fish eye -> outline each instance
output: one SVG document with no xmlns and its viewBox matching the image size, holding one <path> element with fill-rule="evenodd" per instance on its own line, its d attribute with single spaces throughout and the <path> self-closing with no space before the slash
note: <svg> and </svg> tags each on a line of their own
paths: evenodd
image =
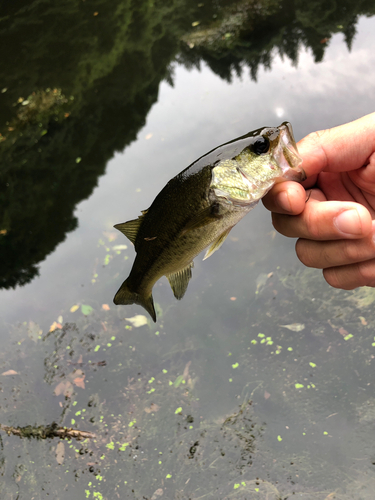
<svg viewBox="0 0 375 500">
<path fill-rule="evenodd" d="M 252 144 L 251 148 L 254 153 L 258 155 L 260 155 L 268 152 L 270 145 L 268 138 L 261 136 Z"/>
</svg>

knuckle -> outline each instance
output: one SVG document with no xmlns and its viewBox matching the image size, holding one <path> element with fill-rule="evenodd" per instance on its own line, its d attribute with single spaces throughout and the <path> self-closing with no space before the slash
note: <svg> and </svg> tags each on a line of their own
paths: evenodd
<svg viewBox="0 0 375 500">
<path fill-rule="evenodd" d="M 360 284 L 356 286 L 374 286 L 375 284 L 375 263 L 374 259 L 369 261 L 363 262 L 357 265 L 356 265 L 358 276 L 358 280 Z"/>
<path fill-rule="evenodd" d="M 272 223 L 276 231 L 285 236 L 291 236 L 291 232 L 289 226 L 289 220 L 288 216 L 272 212 Z"/>
<path fill-rule="evenodd" d="M 322 235 L 322 229 L 321 224 L 319 219 L 319 215 L 318 211 L 311 209 L 312 210 L 308 210 L 306 216 L 307 220 L 306 221 L 307 227 L 309 234 L 312 239 L 320 239 Z"/>
<path fill-rule="evenodd" d="M 361 260 L 360 249 L 357 243 L 357 241 L 347 240 L 343 240 L 342 245 L 342 252 L 343 260 L 348 263 L 356 263 L 360 261 Z"/>
<path fill-rule="evenodd" d="M 312 249 L 309 241 L 304 239 L 298 239 L 296 243 L 295 249 L 297 256 L 299 259 L 305 266 L 310 267 L 316 267 L 315 262 L 315 254 Z"/>
</svg>

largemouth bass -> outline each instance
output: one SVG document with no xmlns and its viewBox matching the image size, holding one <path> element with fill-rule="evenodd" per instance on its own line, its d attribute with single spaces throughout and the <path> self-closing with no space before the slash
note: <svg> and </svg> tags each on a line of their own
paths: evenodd
<svg viewBox="0 0 375 500">
<path fill-rule="evenodd" d="M 168 279 L 176 299 L 182 299 L 192 276 L 193 259 L 203 250 L 208 247 L 204 260 L 220 248 L 232 228 L 250 211 L 275 183 L 287 180 L 302 181 L 306 177 L 301 167 L 302 160 L 298 153 L 291 126 L 287 121 L 278 127 L 264 127 L 217 147 L 197 160 L 169 181 L 155 199 L 151 206 L 136 219 L 113 226 L 133 242 L 137 254 L 130 274 L 123 283 L 114 298 L 114 304 L 138 304 L 145 308 L 156 323 L 156 316 L 152 294 L 152 289 L 156 281 L 165 275 Z"/>
</svg>

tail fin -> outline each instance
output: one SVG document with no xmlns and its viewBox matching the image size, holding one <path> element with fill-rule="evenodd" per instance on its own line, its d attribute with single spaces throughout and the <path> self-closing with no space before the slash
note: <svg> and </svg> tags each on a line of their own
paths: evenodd
<svg viewBox="0 0 375 500">
<path fill-rule="evenodd" d="M 116 305 L 124 305 L 137 304 L 143 307 L 150 315 L 154 322 L 156 322 L 156 315 L 153 300 L 152 293 L 147 297 L 137 293 L 131 291 L 128 285 L 128 280 L 125 280 L 117 292 L 113 300 Z"/>
</svg>

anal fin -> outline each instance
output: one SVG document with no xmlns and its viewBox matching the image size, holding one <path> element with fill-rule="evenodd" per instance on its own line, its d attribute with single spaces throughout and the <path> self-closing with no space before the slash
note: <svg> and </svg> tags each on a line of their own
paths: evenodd
<svg viewBox="0 0 375 500">
<path fill-rule="evenodd" d="M 167 276 L 171 287 L 175 297 L 179 300 L 183 297 L 187 289 L 190 280 L 192 276 L 192 272 L 191 270 L 194 265 L 192 261 L 188 266 L 178 271 Z"/>
<path fill-rule="evenodd" d="M 228 235 L 232 227 L 230 227 L 219 236 L 211 245 L 207 250 L 203 259 L 204 260 L 211 256 L 211 255 L 221 247 Z"/>
</svg>

